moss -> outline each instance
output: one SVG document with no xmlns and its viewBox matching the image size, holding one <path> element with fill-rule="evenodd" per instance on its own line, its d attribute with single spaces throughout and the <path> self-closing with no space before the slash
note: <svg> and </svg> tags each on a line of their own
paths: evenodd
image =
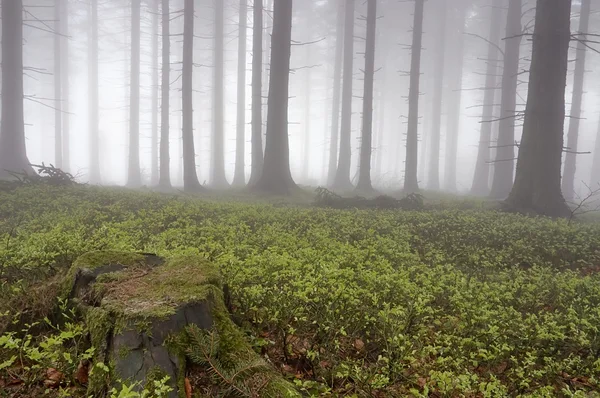
<svg viewBox="0 0 600 398">
<path fill-rule="evenodd" d="M 114 326 L 113 320 L 108 311 L 98 307 L 89 307 L 85 309 L 85 321 L 89 332 L 91 344 L 95 351 L 93 361 L 94 364 L 102 363 L 106 364 L 107 358 L 108 342 L 112 334 Z M 88 395 L 96 397 L 102 396 L 109 386 L 114 367 L 109 367 L 108 373 L 99 368 L 93 369 L 88 382 Z"/>
</svg>

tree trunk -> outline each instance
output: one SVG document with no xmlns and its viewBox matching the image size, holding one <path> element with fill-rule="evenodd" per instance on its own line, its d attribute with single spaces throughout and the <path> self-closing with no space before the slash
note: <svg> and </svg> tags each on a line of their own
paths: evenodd
<svg viewBox="0 0 600 398">
<path fill-rule="evenodd" d="M 9 177 L 8 171 L 34 173 L 27 157 L 25 139 L 23 101 L 24 97 L 23 90 L 23 7 L 22 0 L 2 0 L 2 99 L 2 113 L 0 139 L 0 177 Z"/>
<path fill-rule="evenodd" d="M 515 149 L 515 121 L 520 47 L 522 30 L 521 26 L 522 6 L 522 0 L 509 0 L 505 45 L 501 97 L 501 108 L 496 155 L 493 169 L 494 173 L 491 191 L 491 197 L 499 199 L 505 199 L 510 192 L 513 182 Z"/>
<path fill-rule="evenodd" d="M 434 64 L 434 86 L 433 93 L 432 124 L 430 138 L 430 150 L 429 154 L 430 155 L 428 185 L 431 190 L 438 190 L 440 186 L 439 175 L 440 151 L 441 120 L 442 116 L 443 87 L 446 38 L 447 0 L 441 0 L 439 6 L 439 17 L 440 17 L 437 40 L 436 53 L 437 55 Z"/>
<path fill-rule="evenodd" d="M 248 9 L 247 0 L 240 0 L 239 23 L 238 70 L 237 95 L 237 117 L 236 140 L 236 155 L 235 172 L 233 182 L 233 186 L 241 186 L 245 185 L 245 155 L 246 105 L 245 101 L 246 91 L 246 55 L 247 27 Z"/>
<path fill-rule="evenodd" d="M 303 162 L 302 177 L 303 181 L 308 185 L 309 178 L 310 162 L 311 126 L 311 95 L 312 87 L 311 58 L 311 50 L 310 45 L 306 45 L 306 57 L 305 62 L 308 67 L 305 71 L 306 75 L 304 85 L 305 91 L 304 100 L 305 98 L 304 112 L 305 110 L 304 125 Z"/>
<path fill-rule="evenodd" d="M 127 186 L 135 188 L 142 186 L 141 178 L 139 152 L 139 121 L 140 99 L 140 0 L 132 0 L 131 30 L 131 54 L 130 87 L 130 112 L 129 159 L 128 179 Z"/>
<path fill-rule="evenodd" d="M 341 1 L 338 4 L 335 59 L 333 90 L 332 115 L 331 135 L 330 138 L 329 163 L 327 185 L 331 187 L 334 182 L 337 169 L 340 120 L 340 102 L 341 92 L 342 70 L 342 61 L 344 45 L 344 17 L 345 3 Z"/>
<path fill-rule="evenodd" d="M 88 79 L 89 101 L 88 105 L 89 133 L 89 149 L 90 153 L 89 168 L 89 182 L 93 184 L 101 184 L 100 170 L 99 141 L 99 102 L 98 63 L 98 0 L 92 0 L 89 11 L 90 35 L 88 39 Z"/>
<path fill-rule="evenodd" d="M 482 116 L 480 130 L 480 137 L 477 157 L 471 194 L 477 196 L 485 196 L 489 195 L 490 158 L 490 151 L 492 131 L 494 123 L 492 122 L 496 89 L 498 68 L 499 54 L 498 48 L 501 34 L 502 5 L 492 1 L 490 5 L 491 9 L 489 40 L 487 59 L 486 58 L 487 65 Z"/>
<path fill-rule="evenodd" d="M 263 4 L 262 0 L 254 0 L 253 15 L 253 40 L 252 81 L 252 159 L 251 174 L 249 184 L 251 187 L 257 182 L 262 172 L 263 165 L 262 120 L 262 74 L 263 34 Z"/>
<path fill-rule="evenodd" d="M 271 62 L 269 85 L 267 131 L 266 147 L 263 171 L 254 189 L 258 191 L 279 195 L 291 195 L 297 188 L 291 176 L 289 161 L 288 114 L 289 90 L 289 81 L 291 46 L 292 0 L 277 0 L 274 5 Z"/>
<path fill-rule="evenodd" d="M 413 28 L 412 49 L 409 96 L 409 109 L 407 139 L 406 154 L 406 165 L 404 185 L 404 191 L 408 193 L 415 192 L 419 190 L 417 175 L 418 163 L 418 128 L 419 102 L 421 53 L 423 24 L 424 0 L 415 0 L 415 6 Z"/>
<path fill-rule="evenodd" d="M 193 130 L 193 62 L 194 14 L 194 0 L 185 0 L 184 11 L 184 32 L 182 74 L 182 132 L 183 154 L 183 177 L 184 191 L 189 192 L 198 192 L 202 189 L 197 176 L 195 158 L 195 152 Z"/>
<path fill-rule="evenodd" d="M 54 41 L 54 115 L 55 121 L 54 125 L 55 131 L 55 147 L 54 166 L 62 169 L 63 165 L 62 150 L 63 150 L 62 137 L 62 81 L 61 62 L 62 64 L 61 51 L 62 34 L 61 30 L 62 26 L 61 22 L 62 18 L 62 9 L 61 4 L 64 0 L 55 0 L 54 7 L 54 24 L 55 28 Z"/>
<path fill-rule="evenodd" d="M 561 188 L 561 166 L 565 112 L 565 92 L 570 34 L 570 18 L 571 0 L 538 0 L 533 38 L 533 49 L 523 134 L 519 152 L 515 182 L 507 202 L 509 206 L 521 210 L 531 211 L 543 215 L 561 217 L 570 215 L 570 211 L 562 195 Z"/>
<path fill-rule="evenodd" d="M 161 104 L 161 129 L 160 152 L 160 171 L 159 186 L 166 189 L 171 188 L 170 169 L 170 147 L 169 143 L 170 123 L 170 33 L 170 17 L 169 0 L 162 0 L 162 61 Z"/>
<path fill-rule="evenodd" d="M 373 118 L 373 101 L 375 62 L 375 44 L 377 13 L 377 0 L 368 0 L 367 23 L 367 29 L 365 53 L 364 88 L 363 101 L 363 119 L 362 134 L 360 156 L 359 177 L 356 190 L 363 193 L 372 194 L 374 191 L 372 187 L 371 176 L 372 144 Z"/>
<path fill-rule="evenodd" d="M 460 121 L 462 94 L 462 88 L 464 61 L 464 40 L 465 22 L 467 7 L 465 3 L 459 3 L 456 7 L 457 16 L 455 21 L 458 25 L 455 34 L 457 34 L 454 64 L 456 80 L 450 84 L 456 84 L 450 93 L 449 109 L 446 133 L 446 142 L 444 186 L 446 191 L 451 192 L 456 191 L 458 141 L 460 129 Z"/>
<path fill-rule="evenodd" d="M 230 187 L 226 178 L 225 171 L 224 148 L 224 2 L 221 0 L 215 0 L 215 36 L 214 59 L 214 102 L 213 106 L 214 118 L 214 127 L 212 181 L 213 186 L 220 189 Z"/>
<path fill-rule="evenodd" d="M 61 31 L 62 35 L 61 40 L 61 60 L 62 108 L 62 167 L 64 171 L 69 172 L 70 170 L 70 142 L 69 138 L 70 132 L 70 106 L 69 101 L 70 97 L 69 92 L 70 92 L 69 81 L 70 77 L 69 64 L 69 28 L 68 23 L 69 7 L 68 0 L 62 0 L 62 6 Z"/>
<path fill-rule="evenodd" d="M 334 181 L 333 188 L 338 191 L 345 192 L 352 190 L 353 186 L 350 180 L 351 154 L 351 139 L 352 97 L 354 42 L 354 24 L 355 0 L 348 0 L 346 3 L 345 18 L 344 41 L 344 67 L 342 101 L 341 128 L 340 133 L 340 147 L 338 165 Z"/>
<path fill-rule="evenodd" d="M 567 137 L 567 152 L 565 158 L 564 173 L 562 181 L 562 188 L 563 194 L 567 200 L 573 200 L 575 196 L 575 180 L 578 144 L 579 129 L 582 110 L 583 87 L 585 75 L 586 53 L 586 48 L 587 44 L 584 42 L 587 38 L 586 33 L 588 33 L 591 8 L 591 0 L 582 0 L 580 12 L 579 29 L 578 41 L 576 47 L 576 59 L 574 75 L 574 81 L 568 132 Z"/>
<path fill-rule="evenodd" d="M 159 56 L 158 49 L 158 38 L 159 34 L 158 30 L 159 20 L 159 4 L 160 0 L 152 0 L 151 6 L 152 20 L 152 85 L 151 111 L 152 115 L 151 126 L 151 179 L 150 183 L 152 187 L 158 185 L 159 176 L 158 141 L 158 89 L 159 85 L 158 76 L 158 60 Z"/>
</svg>

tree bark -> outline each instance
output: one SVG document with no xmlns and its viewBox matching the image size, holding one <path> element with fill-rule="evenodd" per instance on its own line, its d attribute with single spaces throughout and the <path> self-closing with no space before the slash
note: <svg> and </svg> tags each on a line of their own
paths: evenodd
<svg viewBox="0 0 600 398">
<path fill-rule="evenodd" d="M 289 90 L 289 81 L 291 46 L 292 12 L 292 0 L 277 0 L 274 5 L 274 13 L 271 52 L 271 63 L 269 85 L 267 129 L 266 147 L 263 171 L 255 187 L 256 191 L 279 195 L 291 195 L 297 188 L 291 176 L 289 161 L 288 114 Z"/>
<path fill-rule="evenodd" d="M 439 172 L 440 154 L 440 141 L 444 79 L 444 69 L 446 38 L 447 0 L 441 0 L 439 6 L 439 14 L 440 20 L 437 34 L 436 59 L 434 63 L 434 78 L 433 101 L 429 156 L 430 156 L 429 166 L 428 187 L 432 190 L 439 190 L 440 184 Z"/>
<path fill-rule="evenodd" d="M 567 200 L 573 200 L 575 196 L 575 181 L 578 144 L 580 120 L 582 111 L 583 88 L 585 76 L 586 55 L 587 51 L 585 41 L 587 38 L 591 9 L 591 0 L 582 0 L 581 4 L 579 24 L 576 49 L 576 58 L 571 106 L 568 132 L 567 137 L 567 152 L 565 158 L 564 173 L 562 181 L 562 188 L 563 194 Z"/>
<path fill-rule="evenodd" d="M 55 29 L 54 38 L 54 125 L 55 135 L 54 139 L 55 147 L 54 166 L 58 168 L 62 169 L 63 165 L 63 161 L 62 152 L 63 148 L 62 139 L 62 82 L 61 83 L 62 76 L 61 67 L 62 60 L 61 53 L 62 31 L 62 4 L 63 0 L 55 0 L 54 5 L 54 23 Z"/>
<path fill-rule="evenodd" d="M 61 40 L 61 60 L 62 108 L 62 167 L 64 171 L 69 172 L 71 168 L 70 167 L 70 114 L 69 116 L 70 108 L 70 92 L 69 81 L 70 77 L 69 64 L 69 27 L 68 23 L 69 19 L 69 4 L 68 0 L 62 0 L 62 10 L 63 16 L 61 19 L 61 31 L 62 35 Z"/>
<path fill-rule="evenodd" d="M 330 140 L 329 161 L 327 185 L 332 186 L 334 182 L 337 169 L 340 120 L 340 102 L 341 92 L 342 70 L 342 61 L 344 45 L 344 19 L 345 2 L 339 0 L 338 5 L 336 36 L 336 42 L 334 74 L 332 112 L 332 120 Z"/>
<path fill-rule="evenodd" d="M 492 130 L 495 122 L 492 122 L 496 90 L 499 56 L 498 48 L 500 40 L 502 20 L 502 5 L 492 1 L 490 5 L 491 9 L 489 39 L 488 52 L 486 61 L 487 65 L 484 92 L 483 107 L 480 130 L 480 137 L 471 194 L 477 196 L 485 196 L 489 195 L 489 183 L 491 154 L 490 150 L 492 134 Z"/>
<path fill-rule="evenodd" d="M 2 96 L 1 100 L 2 106 L 2 113 L 0 139 L 0 177 L 10 177 L 7 171 L 34 173 L 27 157 L 25 139 L 23 101 L 24 97 L 23 90 L 23 7 L 22 0 L 2 0 Z"/>
<path fill-rule="evenodd" d="M 92 0 L 89 12 L 90 28 L 88 42 L 88 82 L 89 100 L 88 104 L 89 134 L 89 149 L 90 153 L 89 166 L 89 182 L 93 184 L 101 184 L 100 170 L 99 141 L 99 114 L 98 59 L 98 0 Z"/>
<path fill-rule="evenodd" d="M 445 171 L 444 178 L 445 182 L 444 186 L 446 191 L 451 192 L 455 192 L 456 190 L 458 143 L 460 128 L 460 119 L 462 95 L 462 89 L 464 62 L 464 33 L 465 29 L 467 5 L 459 2 L 455 10 L 457 14 L 455 21 L 458 29 L 455 30 L 456 38 L 456 45 L 454 63 L 454 68 L 456 79 L 454 87 L 450 93 L 446 93 L 450 96 L 446 135 Z"/>
<path fill-rule="evenodd" d="M 537 0 L 535 27 L 533 37 L 533 50 L 522 140 L 520 145 L 515 182 L 507 202 L 512 208 L 529 211 L 548 216 L 565 217 L 570 215 L 570 211 L 562 195 L 561 188 L 561 166 L 565 112 L 565 92 L 570 34 L 570 20 L 571 0 Z"/>
<path fill-rule="evenodd" d="M 170 145 L 169 141 L 170 125 L 170 36 L 170 17 L 169 0 L 162 0 L 162 71 L 161 94 L 161 129 L 160 152 L 160 169 L 159 186 L 166 189 L 171 188 L 170 169 Z"/>
<path fill-rule="evenodd" d="M 338 191 L 345 192 L 352 190 L 353 186 L 350 180 L 351 154 L 351 140 L 352 94 L 354 46 L 354 24 L 355 0 L 348 0 L 346 3 L 345 18 L 344 41 L 344 62 L 341 123 L 340 138 L 340 146 L 338 164 L 334 181 L 333 188 Z"/>
<path fill-rule="evenodd" d="M 193 62 L 194 14 L 194 0 L 185 0 L 184 11 L 184 32 L 182 74 L 182 132 L 183 154 L 183 174 L 184 191 L 189 192 L 197 192 L 202 190 L 202 186 L 199 183 L 196 170 L 193 128 Z"/>
<path fill-rule="evenodd" d="M 253 15 L 253 40 L 252 79 L 252 137 L 251 141 L 252 149 L 252 159 L 251 174 L 249 184 L 251 186 L 255 185 L 261 175 L 263 167 L 263 153 L 262 132 L 263 128 L 262 123 L 262 76 L 263 32 L 263 0 L 254 0 Z"/>
<path fill-rule="evenodd" d="M 415 5 L 413 27 L 412 47 L 409 98 L 409 108 L 407 137 L 406 154 L 406 165 L 404 185 L 404 191 L 409 193 L 419 191 L 419 186 L 417 177 L 418 163 L 418 128 L 419 106 L 420 76 L 421 55 L 423 24 L 424 4 L 424 0 L 416 0 Z"/>
<path fill-rule="evenodd" d="M 504 62 L 501 93 L 501 108 L 496 155 L 494 160 L 492 188 L 490 194 L 492 198 L 503 199 L 510 193 L 513 182 L 515 150 L 515 126 L 516 102 L 521 36 L 522 32 L 521 22 L 522 10 L 522 0 L 509 0 L 504 57 Z"/>
<path fill-rule="evenodd" d="M 237 116 L 236 139 L 236 157 L 235 170 L 233 182 L 233 186 L 241 186 L 245 185 L 245 154 L 246 104 L 245 100 L 246 92 L 246 55 L 247 27 L 248 9 L 247 0 L 240 0 L 239 23 L 238 67 L 237 96 Z"/>
<path fill-rule="evenodd" d="M 212 178 L 212 185 L 216 188 L 220 189 L 230 187 L 226 178 L 225 171 L 224 148 L 224 2 L 221 0 L 215 0 L 215 36 L 214 59 L 214 89 L 213 120 L 214 126 Z"/>
<path fill-rule="evenodd" d="M 159 57 L 158 48 L 158 38 L 159 34 L 158 30 L 159 20 L 159 4 L 160 0 L 152 0 L 151 6 L 152 20 L 152 73 L 152 83 L 151 114 L 152 112 L 151 121 L 151 178 L 150 183 L 152 187 L 158 185 L 159 175 L 158 135 L 158 89 L 159 85 L 158 72 L 158 61 Z"/>
<path fill-rule="evenodd" d="M 140 0 L 132 0 L 131 31 L 131 48 L 130 93 L 130 113 L 129 158 L 128 179 L 127 186 L 135 188 L 140 187 L 142 183 L 141 178 L 139 152 L 139 121 L 140 99 Z"/>
<path fill-rule="evenodd" d="M 375 62 L 375 44 L 377 13 L 377 0 L 368 0 L 367 5 L 368 9 L 367 14 L 367 29 L 365 53 L 364 87 L 363 96 L 363 122 L 360 155 L 359 178 L 357 184 L 356 190 L 363 193 L 370 194 L 374 192 L 372 185 L 371 178 L 372 142 L 373 120 L 373 101 Z"/>
</svg>

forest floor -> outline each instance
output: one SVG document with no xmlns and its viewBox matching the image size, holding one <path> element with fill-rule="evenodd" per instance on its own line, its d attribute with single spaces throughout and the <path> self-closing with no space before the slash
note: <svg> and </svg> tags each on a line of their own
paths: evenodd
<svg viewBox="0 0 600 398">
<path fill-rule="evenodd" d="M 551 219 L 503 213 L 487 202 L 454 197 L 427 199 L 418 210 L 367 208 L 334 209 L 313 205 L 314 195 L 309 192 L 298 200 L 251 198 L 244 194 L 199 197 L 81 186 L 63 187 L 34 184 L 0 190 L 0 397 L 84 396 L 90 352 L 86 348 L 87 325 L 68 305 L 55 299 L 62 278 L 78 256 L 97 249 L 152 253 L 162 256 L 198 255 L 218 266 L 232 294 L 232 315 L 256 350 L 307 396 L 408 397 L 600 397 L 600 223 Z M 196 397 L 214 380 L 210 372 L 192 369 L 187 376 Z M 110 397 L 137 397 L 117 390 Z"/>
</svg>

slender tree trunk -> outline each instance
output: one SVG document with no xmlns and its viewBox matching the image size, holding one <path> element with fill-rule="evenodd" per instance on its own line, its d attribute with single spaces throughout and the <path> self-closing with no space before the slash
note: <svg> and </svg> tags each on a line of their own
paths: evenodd
<svg viewBox="0 0 600 398">
<path fill-rule="evenodd" d="M 62 47 L 61 56 L 62 107 L 62 167 L 64 171 L 69 172 L 71 168 L 70 165 L 70 106 L 69 102 L 70 100 L 70 92 L 69 81 L 70 77 L 69 62 L 69 27 L 68 23 L 69 19 L 69 4 L 68 0 L 63 0 L 63 5 L 62 10 L 63 16 L 61 19 L 61 31 L 62 35 L 61 42 Z"/>
<path fill-rule="evenodd" d="M 61 22 L 62 18 L 62 8 L 61 4 L 64 0 L 55 0 L 54 7 L 54 21 L 55 26 L 54 43 L 54 109 L 55 147 L 54 166 L 62 169 L 63 165 L 63 161 L 62 152 L 63 148 L 62 139 L 62 113 L 63 109 L 62 102 L 62 77 L 61 66 L 62 60 L 61 53 L 62 31 L 62 26 Z"/>
<path fill-rule="evenodd" d="M 183 154 L 184 190 L 187 192 L 197 192 L 202 189 L 197 176 L 196 170 L 194 141 L 193 130 L 193 52 L 194 24 L 194 0 L 185 0 L 184 17 L 184 31 L 182 77 L 182 132 Z"/>
<path fill-rule="evenodd" d="M 2 96 L 1 100 L 2 112 L 0 139 L 0 178 L 10 176 L 7 171 L 34 173 L 27 157 L 25 139 L 23 101 L 24 97 L 23 90 L 23 7 L 22 0 L 2 0 Z"/>
<path fill-rule="evenodd" d="M 587 44 L 584 42 L 587 38 L 591 8 L 591 0 L 582 0 L 580 12 L 578 39 L 576 47 L 576 58 L 574 78 L 568 134 L 567 135 L 567 152 L 565 158 L 564 173 L 562 181 L 562 190 L 564 195 L 567 200 L 573 200 L 575 195 L 575 181 L 578 144 L 580 120 L 582 111 L 583 85 L 585 77 L 586 51 Z"/>
<path fill-rule="evenodd" d="M 311 52 L 310 45 L 306 45 L 306 58 L 305 62 L 309 66 L 306 70 L 306 79 L 304 84 L 305 90 L 305 105 L 304 107 L 305 115 L 303 153 L 303 161 L 302 178 L 306 184 L 309 179 L 310 150 L 311 136 L 311 107 L 312 75 L 310 66 L 311 64 Z"/>
<path fill-rule="evenodd" d="M 89 182 L 93 184 L 101 184 L 100 167 L 99 140 L 99 91 L 98 68 L 98 0 L 92 0 L 90 11 L 90 35 L 88 43 L 88 58 L 89 102 L 88 114 L 90 135 L 89 140 L 90 161 L 89 159 Z"/>
<path fill-rule="evenodd" d="M 445 190 L 452 192 L 456 191 L 458 143 L 460 128 L 460 118 L 461 110 L 463 73 L 464 63 L 464 37 L 466 12 L 467 8 L 465 3 L 459 3 L 456 7 L 456 21 L 458 29 L 455 31 L 457 36 L 454 62 L 455 74 L 456 77 L 454 89 L 448 94 L 451 99 L 449 102 L 449 111 L 447 123 L 445 164 L 445 173 L 444 177 L 445 181 Z"/>
<path fill-rule="evenodd" d="M 214 118 L 214 126 L 212 181 L 212 185 L 216 188 L 228 188 L 229 184 L 226 178 L 225 172 L 224 145 L 224 2 L 221 0 L 215 0 L 215 36 L 214 59 L 214 102 L 213 106 Z"/>
<path fill-rule="evenodd" d="M 516 102 L 521 36 L 522 32 L 521 24 L 522 6 L 522 0 L 509 0 L 504 57 L 504 64 L 502 81 L 501 104 L 501 110 L 496 155 L 494 160 L 493 177 L 491 192 L 491 197 L 499 199 L 506 198 L 510 192 L 513 180 L 515 161 L 515 126 Z"/>
<path fill-rule="evenodd" d="M 424 0 L 416 0 L 414 14 L 411 65 L 409 99 L 409 109 L 407 139 L 406 154 L 406 165 L 404 187 L 405 192 L 415 192 L 419 190 L 417 175 L 418 163 L 418 128 L 420 77 L 421 53 L 423 24 Z"/>
<path fill-rule="evenodd" d="M 136 188 L 142 185 L 141 178 L 139 152 L 139 133 L 140 89 L 140 0 L 132 0 L 131 30 L 131 42 L 130 99 L 130 118 L 129 153 L 128 186 Z"/>
<path fill-rule="evenodd" d="M 270 60 L 271 38 L 270 34 L 263 34 L 263 71 L 264 81 L 262 94 L 263 98 L 267 98 L 268 94 L 270 74 L 269 67 L 270 69 Z M 267 0 L 266 6 L 267 14 L 272 13 L 273 9 L 273 0 Z M 263 110 L 262 120 L 266 122 L 267 118 L 268 106 L 263 106 L 262 112 Z M 267 17 L 265 24 L 265 29 L 269 30 L 269 24 L 272 19 Z M 263 135 L 266 137 L 266 124 L 263 124 Z M 266 148 L 266 139 L 263 142 L 263 153 Z"/>
<path fill-rule="evenodd" d="M 374 83 L 375 61 L 375 46 L 377 11 L 377 0 L 368 0 L 367 5 L 368 9 L 367 14 L 367 29 L 365 53 L 364 87 L 363 102 L 363 120 L 360 159 L 359 178 L 357 184 L 356 191 L 363 192 L 369 194 L 374 192 L 372 187 L 371 176 L 372 144 L 373 118 L 373 99 Z"/>
<path fill-rule="evenodd" d="M 247 0 L 240 0 L 239 23 L 238 67 L 237 98 L 237 116 L 236 139 L 236 157 L 235 170 L 233 182 L 233 186 L 241 186 L 245 185 L 245 154 L 246 104 L 245 100 L 246 92 L 246 55 L 247 27 L 248 9 Z"/>
<path fill-rule="evenodd" d="M 436 43 L 437 45 L 435 50 L 437 55 L 434 64 L 434 78 L 433 101 L 431 129 L 430 139 L 431 139 L 430 149 L 429 176 L 428 180 L 429 188 L 433 190 L 438 190 L 440 186 L 439 170 L 441 125 L 444 78 L 444 67 L 445 57 L 446 35 L 447 7 L 447 0 L 441 0 L 439 6 L 439 15 L 440 19 L 439 24 Z"/>
<path fill-rule="evenodd" d="M 344 41 L 344 66 L 341 122 L 339 159 L 333 186 L 334 189 L 343 192 L 352 190 L 353 186 L 350 180 L 351 154 L 351 140 L 352 94 L 354 46 L 354 24 L 355 0 L 348 0 L 346 3 L 345 18 Z"/>
<path fill-rule="evenodd" d="M 158 70 L 158 62 L 159 56 L 158 49 L 159 31 L 158 33 L 159 19 L 159 4 L 160 0 L 152 0 L 151 6 L 152 20 L 152 90 L 151 107 L 152 111 L 151 142 L 151 186 L 157 186 L 159 179 L 159 166 L 158 143 L 158 89 L 159 85 Z"/>
<path fill-rule="evenodd" d="M 340 102 L 341 92 L 342 70 L 342 61 L 344 45 L 344 20 L 345 2 L 339 0 L 338 4 L 335 59 L 333 89 L 332 120 L 330 140 L 329 163 L 327 185 L 330 186 L 334 183 L 337 167 L 338 156 L 338 149 L 340 121 Z"/>
<path fill-rule="evenodd" d="M 275 2 L 274 9 L 271 62 L 269 85 L 267 132 L 266 147 L 263 172 L 255 187 L 255 190 L 278 195 L 291 195 L 297 188 L 291 176 L 289 160 L 288 115 L 290 62 L 291 50 L 292 6 L 292 0 L 279 0 Z"/>
<path fill-rule="evenodd" d="M 160 169 L 159 186 L 162 188 L 171 188 L 170 169 L 170 139 L 169 135 L 170 131 L 170 52 L 171 48 L 170 37 L 170 15 L 169 0 L 162 0 L 162 71 L 161 94 L 161 128 L 160 151 Z"/>
<path fill-rule="evenodd" d="M 477 196 L 489 196 L 490 156 L 490 151 L 492 131 L 494 124 L 492 121 L 494 108 L 494 103 L 496 91 L 499 55 L 498 46 L 500 41 L 502 13 L 502 4 L 496 4 L 496 1 L 492 0 L 490 5 L 491 9 L 489 40 L 487 59 L 487 65 L 482 116 L 480 130 L 480 137 L 477 157 L 471 194 Z"/>
<path fill-rule="evenodd" d="M 510 207 L 549 216 L 564 217 L 571 215 L 562 195 L 561 188 L 561 166 L 565 112 L 565 92 L 570 34 L 570 20 L 571 0 L 537 0 L 535 27 L 533 37 L 533 49 L 523 134 L 519 152 L 515 182 L 507 202 Z"/>
<path fill-rule="evenodd" d="M 253 15 L 253 40 L 252 79 L 252 161 L 251 174 L 249 184 L 251 186 L 255 185 L 259 178 L 263 168 L 262 117 L 262 74 L 263 34 L 263 4 L 262 0 L 254 0 Z"/>
</svg>

